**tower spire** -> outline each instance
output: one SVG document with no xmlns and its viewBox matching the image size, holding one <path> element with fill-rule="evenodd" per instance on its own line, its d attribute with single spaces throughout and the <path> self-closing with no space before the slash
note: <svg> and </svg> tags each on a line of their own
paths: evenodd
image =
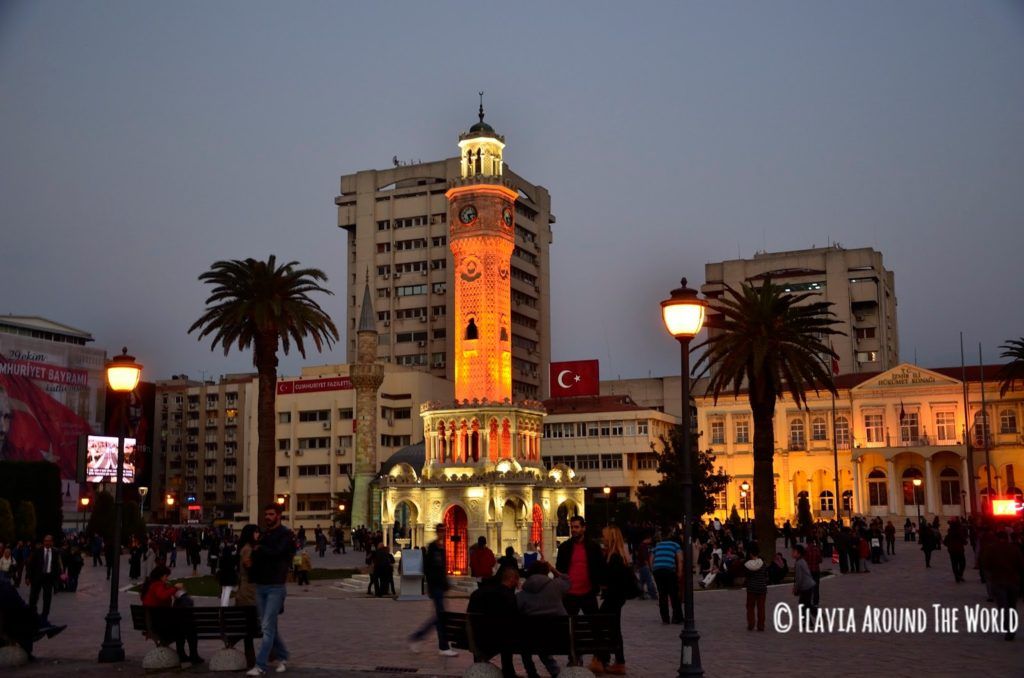
<svg viewBox="0 0 1024 678">
<path fill-rule="evenodd" d="M 480 100 L 478 115 L 480 123 L 483 123 L 485 112 L 484 114 L 483 99 L 484 91 L 480 91 L 478 92 Z"/>
</svg>

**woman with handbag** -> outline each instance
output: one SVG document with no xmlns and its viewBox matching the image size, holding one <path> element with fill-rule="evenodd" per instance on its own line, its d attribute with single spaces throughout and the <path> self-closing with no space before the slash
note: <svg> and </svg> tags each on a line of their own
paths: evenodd
<svg viewBox="0 0 1024 678">
<path fill-rule="evenodd" d="M 166 566 L 158 565 L 149 574 L 140 591 L 141 601 L 144 607 L 165 608 L 181 606 L 188 607 L 192 602 L 180 581 L 173 585 L 169 583 L 170 570 Z M 180 662 L 184 663 L 199 664 L 205 661 L 197 653 L 197 636 L 194 628 L 186 624 L 176 624 L 168 619 L 166 624 L 160 624 L 153 629 L 161 638 L 174 638 Z M 187 640 L 190 654 L 186 655 L 183 649 Z M 187 600 L 189 604 L 182 604 Z"/>
</svg>

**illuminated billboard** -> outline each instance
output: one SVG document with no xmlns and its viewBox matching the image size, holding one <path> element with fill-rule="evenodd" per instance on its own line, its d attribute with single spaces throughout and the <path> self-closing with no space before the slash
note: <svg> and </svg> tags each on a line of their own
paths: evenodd
<svg viewBox="0 0 1024 678">
<path fill-rule="evenodd" d="M 1022 509 L 1021 503 L 1014 499 L 992 499 L 992 514 L 995 516 L 1016 516 Z"/>
<path fill-rule="evenodd" d="M 99 436 L 89 435 L 85 442 L 83 465 L 83 470 L 85 482 L 90 483 L 116 482 L 119 438 L 110 436 Z M 136 440 L 132 438 L 125 438 L 124 462 L 122 478 L 123 482 L 129 484 L 135 482 L 135 462 Z"/>
</svg>

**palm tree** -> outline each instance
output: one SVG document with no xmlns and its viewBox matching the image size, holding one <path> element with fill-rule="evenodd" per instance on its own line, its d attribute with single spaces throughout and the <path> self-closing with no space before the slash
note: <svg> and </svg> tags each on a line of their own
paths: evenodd
<svg viewBox="0 0 1024 678">
<path fill-rule="evenodd" d="M 830 309 L 831 302 L 817 301 L 806 303 L 812 293 L 789 293 L 767 279 L 758 287 L 745 282 L 739 291 L 726 285 L 727 295 L 711 302 L 712 309 L 720 314 L 710 325 L 713 330 L 706 340 L 694 349 L 706 349 L 693 368 L 698 377 L 712 372 L 707 389 L 716 403 L 723 392 L 731 391 L 735 398 L 746 387 L 754 423 L 754 476 L 753 487 L 756 537 L 767 553 L 771 553 L 775 543 L 773 456 L 775 449 L 773 424 L 776 402 L 788 393 L 799 407 L 806 407 L 806 390 L 823 388 L 836 393 L 828 363 L 835 355 L 824 337 L 842 333 L 831 327 L 838 322 Z"/>
<path fill-rule="evenodd" d="M 1008 390 L 1014 390 L 1014 383 L 1018 380 L 1024 380 L 1024 337 L 1014 340 L 1009 340 L 999 348 L 1004 349 L 1001 357 L 1010 359 L 1010 362 L 1004 365 L 1000 372 L 1001 387 L 1000 390 L 1000 397 L 1004 396 Z"/>
<path fill-rule="evenodd" d="M 234 345 L 241 350 L 253 346 L 253 362 L 259 376 L 257 429 L 258 433 L 257 502 L 254 513 L 273 500 L 275 455 L 275 402 L 279 346 L 287 355 L 293 341 L 302 358 L 306 357 L 304 340 L 309 336 L 319 352 L 339 339 L 338 330 L 328 315 L 309 295 L 315 292 L 332 293 L 320 284 L 327 281 L 326 275 L 318 269 L 297 268 L 298 262 L 293 261 L 278 266 L 275 255 L 270 255 L 266 262 L 254 259 L 217 261 L 198 279 L 214 287 L 207 300 L 205 313 L 188 329 L 189 334 L 200 329 L 199 340 L 213 334 L 211 350 L 222 347 L 226 356 Z"/>
</svg>

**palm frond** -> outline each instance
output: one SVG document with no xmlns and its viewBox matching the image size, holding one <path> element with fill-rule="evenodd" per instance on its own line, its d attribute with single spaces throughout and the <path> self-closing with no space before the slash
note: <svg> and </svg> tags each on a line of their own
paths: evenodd
<svg viewBox="0 0 1024 678">
<path fill-rule="evenodd" d="M 1001 357 L 1011 360 L 1003 366 L 999 376 L 1001 383 L 1000 396 L 1004 396 L 1006 392 L 1014 390 L 1016 381 L 1024 381 L 1024 336 L 1019 339 L 1009 340 L 999 347 L 1003 349 Z"/>
</svg>

